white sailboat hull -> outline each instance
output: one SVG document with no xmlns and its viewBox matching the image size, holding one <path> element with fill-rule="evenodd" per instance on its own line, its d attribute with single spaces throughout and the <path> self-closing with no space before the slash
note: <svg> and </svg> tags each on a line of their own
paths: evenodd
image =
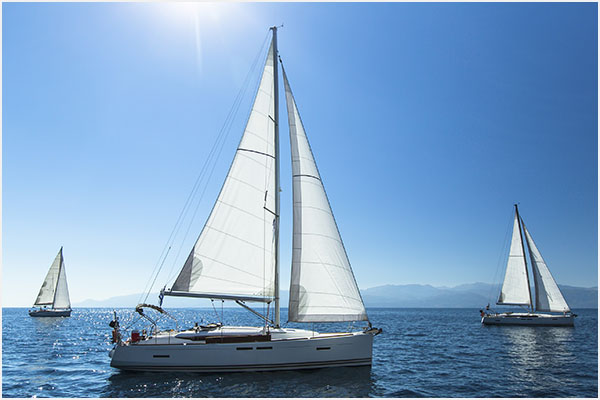
<svg viewBox="0 0 600 400">
<path fill-rule="evenodd" d="M 574 326 L 574 315 L 570 314 L 566 315 L 538 314 L 522 313 L 502 313 L 500 314 L 492 314 L 483 316 L 481 322 L 485 325 L 511 325 L 534 326 Z"/>
<path fill-rule="evenodd" d="M 272 330 L 270 340 L 266 340 L 264 335 L 259 341 L 226 343 L 207 343 L 202 340 L 186 340 L 176 336 L 177 332 L 163 332 L 156 337 L 133 343 L 127 343 L 116 346 L 110 353 L 112 360 L 110 366 L 124 370 L 149 371 L 165 371 L 170 370 L 212 372 L 291 370 L 340 366 L 370 366 L 372 358 L 372 345 L 374 332 L 362 332 L 323 334 L 308 331 L 283 329 L 278 332 Z M 225 327 L 222 332 L 214 332 L 207 335 L 220 335 L 227 336 L 231 334 Z"/>
<path fill-rule="evenodd" d="M 41 309 L 37 310 L 30 310 L 28 314 L 32 317 L 70 317 L 71 313 L 71 309 L 64 310 L 52 309 Z"/>
</svg>

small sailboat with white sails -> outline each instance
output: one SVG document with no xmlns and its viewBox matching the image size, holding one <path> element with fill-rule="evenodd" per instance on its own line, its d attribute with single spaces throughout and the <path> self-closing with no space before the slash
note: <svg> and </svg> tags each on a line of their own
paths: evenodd
<svg viewBox="0 0 600 400">
<path fill-rule="evenodd" d="M 63 254 L 63 248 L 61 247 L 44 280 L 32 309 L 28 310 L 31 317 L 69 317 L 71 314 L 71 307 L 68 290 Z"/>
<path fill-rule="evenodd" d="M 522 325 L 545 326 L 573 326 L 575 315 L 571 311 L 559 288 L 551 274 L 548 267 L 519 214 L 518 207 L 516 203 L 512 237 L 505 276 L 497 304 L 499 305 L 524 306 L 529 308 L 528 312 L 518 313 L 514 312 L 494 313 L 480 311 L 482 315 L 482 324 L 489 325 Z M 535 304 L 531 292 L 529 275 L 523 237 L 524 231 L 534 278 L 535 296 Z"/>
<path fill-rule="evenodd" d="M 160 295 L 191 297 L 233 301 L 262 318 L 265 323 L 261 326 L 225 326 L 219 323 L 196 326 L 182 331 L 161 331 L 155 326 L 147 336 L 134 333 L 127 341 L 122 339 L 117 317 L 112 321 L 114 348 L 110 351 L 111 366 L 125 370 L 175 370 L 213 372 L 286 370 L 340 366 L 371 366 L 373 337 L 382 331 L 371 326 L 317 167 L 286 75 L 282 67 L 288 113 L 292 163 L 293 199 L 293 246 L 288 321 L 306 323 L 364 321 L 368 325 L 358 331 L 322 333 L 311 330 L 285 328 L 280 325 L 279 240 L 279 139 L 277 27 L 272 27 L 272 38 L 251 112 L 228 174 L 208 219 L 179 274 L 170 288 L 162 291 Z M 250 307 L 248 303 L 266 304 L 266 316 Z M 160 307 L 150 306 L 162 314 L 167 312 Z M 144 303 L 136 309 L 143 316 Z M 274 317 L 269 317 L 269 309 L 272 305 Z"/>
</svg>

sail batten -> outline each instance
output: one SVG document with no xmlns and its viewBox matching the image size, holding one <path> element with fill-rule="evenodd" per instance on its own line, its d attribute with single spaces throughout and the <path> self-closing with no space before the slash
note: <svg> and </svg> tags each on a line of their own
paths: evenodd
<svg viewBox="0 0 600 400">
<path fill-rule="evenodd" d="M 275 112 L 274 95 L 274 82 L 275 54 L 272 42 L 266 58 L 261 78 L 246 126 L 224 183 L 208 219 L 180 272 L 167 295 L 198 297 L 241 299 L 262 299 L 268 301 L 275 297 L 275 216 L 270 210 L 275 209 L 276 180 L 275 173 L 275 123 L 272 116 Z"/>
<path fill-rule="evenodd" d="M 368 320 L 366 312 L 328 199 L 286 75 L 283 70 L 290 135 L 293 188 L 293 224 L 292 269 L 288 320 L 295 322 L 334 322 Z"/>
</svg>

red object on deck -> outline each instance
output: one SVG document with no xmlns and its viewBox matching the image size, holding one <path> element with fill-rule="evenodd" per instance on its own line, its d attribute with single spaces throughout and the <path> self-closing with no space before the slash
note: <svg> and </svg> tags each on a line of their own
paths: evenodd
<svg viewBox="0 0 600 400">
<path fill-rule="evenodd" d="M 140 340 L 140 335 L 138 330 L 133 330 L 131 333 L 131 342 L 136 342 Z"/>
</svg>

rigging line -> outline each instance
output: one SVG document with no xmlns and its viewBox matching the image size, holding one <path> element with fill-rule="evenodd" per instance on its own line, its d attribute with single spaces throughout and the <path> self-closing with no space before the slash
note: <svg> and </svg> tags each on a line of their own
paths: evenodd
<svg viewBox="0 0 600 400">
<path fill-rule="evenodd" d="M 212 148 L 206 161 L 202 168 L 200 173 L 181 211 L 168 239 L 156 265 L 145 287 L 144 292 L 146 292 L 146 288 L 152 279 L 152 276 L 157 275 L 160 271 L 160 269 L 157 270 L 158 266 L 164 264 L 166 258 L 166 254 L 162 263 L 159 264 L 161 258 L 163 258 L 164 249 L 168 247 L 170 248 L 174 239 L 179 231 L 183 217 L 187 212 L 191 199 L 196 191 L 200 181 L 205 172 L 207 164 L 210 159 L 216 145 L 220 139 L 222 132 L 221 130 L 218 136 L 216 141 Z M 151 287 L 148 291 L 148 294 L 151 290 Z M 157 279 L 155 277 L 154 281 Z"/>
<path fill-rule="evenodd" d="M 262 250 L 263 258 L 263 295 L 266 291 L 266 281 L 265 277 L 266 273 L 266 256 L 265 252 L 266 246 L 266 235 L 265 228 L 267 204 L 267 199 L 268 191 L 269 190 L 265 191 L 263 211 L 263 252 Z M 262 309 L 263 307 L 263 315 L 265 315 L 265 310 L 266 306 L 263 302 Z M 265 318 L 265 324 L 267 324 L 267 320 Z"/>
<path fill-rule="evenodd" d="M 141 318 L 142 317 L 138 315 L 136 319 L 134 320 L 135 316 L 131 318 L 130 317 L 130 321 L 134 321 L 133 322 L 131 322 L 122 330 L 126 331 L 131 327 L 137 323 Z"/>
<path fill-rule="evenodd" d="M 265 176 L 264 187 L 265 197 L 264 195 L 263 210 L 263 265 L 263 295 L 265 294 L 267 282 L 266 281 L 266 251 L 267 247 L 266 238 L 267 234 L 265 226 L 266 226 L 267 216 L 266 212 L 269 211 L 267 205 L 268 194 L 269 188 L 269 184 L 273 170 L 273 166 L 278 161 L 273 157 L 274 162 L 269 162 L 270 160 L 265 156 L 264 163 L 264 167 L 268 172 Z M 271 107 L 269 107 L 269 117 L 273 123 L 273 130 L 274 140 L 273 144 L 275 144 L 275 137 L 276 121 L 270 117 L 271 111 Z M 274 194 L 276 203 L 279 188 L 278 187 L 277 182 L 275 182 Z M 268 152 L 269 143 L 265 141 L 265 153 Z M 263 302 L 263 314 L 265 314 L 265 307 L 267 308 L 266 311 L 268 314 L 268 307 Z M 270 228 L 274 238 L 275 230 L 275 226 L 274 225 Z M 273 213 L 274 222 L 277 223 L 277 216 Z M 274 68 L 277 68 L 277 61 L 274 59 Z M 277 154 L 277 149 L 274 148 L 273 155 Z M 275 293 L 275 297 L 279 295 L 279 293 Z M 264 324 L 268 324 L 266 320 Z M 269 96 L 272 101 L 272 96 Z"/>
<path fill-rule="evenodd" d="M 151 290 L 155 283 L 157 278 L 158 278 L 158 273 L 154 276 L 154 280 L 153 280 L 149 290 L 148 291 L 145 297 L 143 303 L 146 303 L 147 299 L 150 294 Z M 171 248 L 171 246 L 170 245 L 161 264 L 160 263 L 159 272 L 162 267 L 166 259 Z"/>
<path fill-rule="evenodd" d="M 205 176 L 207 168 L 214 155 L 216 150 L 219 146 L 219 142 L 225 138 L 230 131 L 232 118 L 237 114 L 241 101 L 249 83 L 251 74 L 254 70 L 269 36 L 267 32 L 260 49 L 254 61 L 234 102 L 231 107 L 224 123 L 220 130 L 205 162 L 182 209 L 167 241 L 165 248 L 171 243 L 172 245 L 183 223 L 183 219 L 189 210 L 191 203 L 197 192 L 203 177 Z M 156 273 L 158 276 L 162 267 Z M 149 293 L 152 289 L 152 286 L 148 291 Z"/>
<path fill-rule="evenodd" d="M 205 184 L 203 191 L 202 191 L 194 209 L 194 211 L 191 217 L 181 242 L 176 256 L 174 257 L 171 269 L 169 275 L 168 282 L 172 278 L 174 269 L 177 264 L 184 242 L 188 235 L 192 225 L 195 219 L 198 210 L 207 188 L 210 180 L 212 176 L 217 163 L 216 162 L 220 155 L 224 146 L 225 140 L 222 141 L 222 142 L 214 163 Z"/>
<path fill-rule="evenodd" d="M 229 121 L 227 129 L 227 134 L 224 136 L 216 156 L 214 158 L 214 162 L 211 169 L 203 189 L 198 199 L 197 203 L 189 223 L 183 237 L 181 242 L 176 256 L 173 260 L 173 263 L 169 275 L 168 282 L 172 279 L 174 269 L 178 260 L 185 241 L 188 235 L 192 225 L 195 219 L 198 210 L 205 193 L 208 186 L 208 183 L 211 179 L 214 171 L 216 167 L 216 161 L 220 156 L 222 152 L 224 145 L 226 141 L 225 139 L 229 133 L 233 119 L 233 115 L 232 117 Z M 236 109 L 235 108 L 234 115 L 237 114 L 241 102 L 237 102 Z"/>
<path fill-rule="evenodd" d="M 211 304 L 215 313 L 217 320 L 219 320 L 219 316 L 214 305 L 214 301 L 215 300 L 211 299 Z M 218 321 L 221 322 L 222 324 L 222 321 Z"/>
<path fill-rule="evenodd" d="M 192 216 L 185 233 L 176 256 L 174 259 L 167 281 L 169 281 L 174 277 L 173 272 L 185 241 L 188 235 L 200 205 L 216 166 L 216 161 L 220 156 L 224 147 L 226 137 L 228 136 L 235 116 L 240 108 L 242 100 L 246 92 L 252 76 L 264 50 L 265 44 L 269 35 L 267 34 L 259 51 L 256 56 L 252 65 L 246 76 L 244 83 L 238 94 L 220 134 L 225 132 L 225 135 L 222 135 L 223 140 L 222 140 L 213 165 L 197 203 Z M 218 140 L 212 148 L 216 149 L 218 145 Z M 194 189 L 196 194 L 200 186 L 199 185 Z"/>
<path fill-rule="evenodd" d="M 510 245 L 507 245 L 510 239 L 511 225 L 514 223 L 513 212 L 511 208 L 510 216 L 508 219 L 508 223 L 505 232 L 498 259 L 497 260 L 496 267 L 493 278 L 492 283 L 488 297 L 488 303 L 490 303 L 495 294 L 500 292 L 502 283 L 499 274 L 503 260 L 508 259 L 507 251 L 510 252 Z"/>
<path fill-rule="evenodd" d="M 232 116 L 236 114 L 239 107 L 239 100 L 242 94 L 246 90 L 248 79 L 245 79 L 245 82 L 231 108 L 225 122 L 218 135 L 216 140 L 211 149 L 198 177 L 195 182 L 193 187 L 182 209 L 175 225 L 166 244 L 173 243 L 182 226 L 184 217 L 189 210 L 192 200 L 197 192 L 203 177 L 206 175 L 206 171 L 209 164 L 214 157 L 215 152 L 219 145 L 219 142 L 227 136 L 223 133 L 228 133 L 231 123 Z M 256 61 L 251 69 L 252 72 L 256 63 Z M 159 274 L 160 270 L 159 268 L 157 275 Z"/>
<path fill-rule="evenodd" d="M 166 252 L 168 253 L 170 246 L 169 247 L 170 236 L 169 239 L 165 244 L 157 261 L 153 269 L 151 274 L 148 279 L 144 287 L 144 289 L 140 296 L 137 302 L 141 302 L 142 297 L 147 290 L 148 286 L 152 280 L 152 276 L 156 273 L 157 269 L 161 263 L 161 259 L 163 260 L 162 262 L 163 264 L 166 257 Z"/>
</svg>

